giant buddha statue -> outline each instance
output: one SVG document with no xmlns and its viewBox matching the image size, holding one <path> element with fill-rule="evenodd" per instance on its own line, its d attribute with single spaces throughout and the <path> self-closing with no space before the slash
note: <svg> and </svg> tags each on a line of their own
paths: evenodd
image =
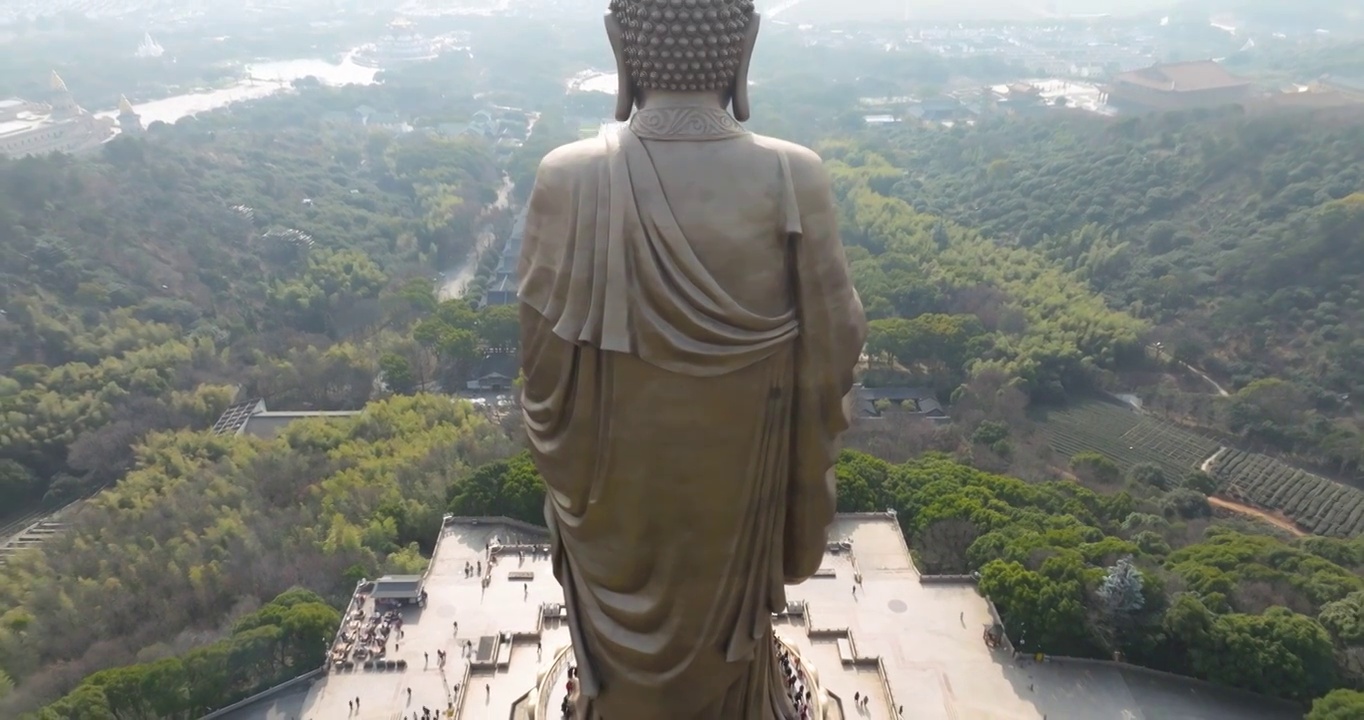
<svg viewBox="0 0 1364 720">
<path fill-rule="evenodd" d="M 749 119 L 748 70 L 760 22 L 751 0 L 611 0 L 606 26 L 620 75 L 616 119 L 629 122 L 551 152 L 540 165 L 530 201 L 521 260 L 522 406 L 533 457 L 547 485 L 546 521 L 551 533 L 555 574 L 563 588 L 579 681 L 577 717 L 598 720 L 760 720 L 798 718 L 773 651 L 772 614 L 785 609 L 785 585 L 801 582 L 819 570 L 835 508 L 834 464 L 838 437 L 848 426 L 849 396 L 865 335 L 865 320 L 838 234 L 830 180 L 817 154 L 799 145 L 750 133 L 739 122 Z"/>
</svg>

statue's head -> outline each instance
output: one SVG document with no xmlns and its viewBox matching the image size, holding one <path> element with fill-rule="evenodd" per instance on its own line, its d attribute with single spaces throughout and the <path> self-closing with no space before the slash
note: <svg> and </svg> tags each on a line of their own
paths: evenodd
<svg viewBox="0 0 1364 720">
<path fill-rule="evenodd" d="M 610 0 L 606 23 L 617 64 L 619 86 L 616 116 L 618 120 L 627 120 L 635 104 L 644 102 L 650 92 L 691 93 L 718 96 L 724 104 L 732 103 L 734 116 L 741 121 L 748 120 L 747 76 L 760 20 L 752 0 Z"/>
</svg>

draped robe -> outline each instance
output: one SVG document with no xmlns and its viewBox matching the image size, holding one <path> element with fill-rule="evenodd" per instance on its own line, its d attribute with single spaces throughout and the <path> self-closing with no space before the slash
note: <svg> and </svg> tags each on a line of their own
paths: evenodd
<svg viewBox="0 0 1364 720">
<path fill-rule="evenodd" d="M 587 717 L 611 720 L 663 719 L 754 720 L 794 717 L 772 649 L 771 614 L 785 607 L 784 585 L 808 579 L 820 566 L 835 508 L 833 472 L 837 436 L 848 426 L 848 396 L 865 336 L 865 321 L 839 241 L 829 180 L 816 155 L 800 146 L 740 131 L 716 137 L 654 136 L 626 127 L 557 150 L 543 161 L 532 193 L 521 258 L 522 406 L 533 457 L 547 484 L 546 521 L 551 533 L 554 572 L 562 586 Z"/>
</svg>

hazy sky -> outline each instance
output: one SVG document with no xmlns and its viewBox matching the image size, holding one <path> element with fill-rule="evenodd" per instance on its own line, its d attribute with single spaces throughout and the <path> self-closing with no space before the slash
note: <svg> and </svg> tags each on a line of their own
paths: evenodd
<svg viewBox="0 0 1364 720">
<path fill-rule="evenodd" d="M 843 18 L 851 20 L 896 19 L 986 18 L 1009 19 L 1036 19 L 1074 14 L 1103 13 L 1130 14 L 1153 11 L 1176 4 L 1176 0 L 757 0 L 760 10 L 794 21 L 817 20 Z"/>
</svg>

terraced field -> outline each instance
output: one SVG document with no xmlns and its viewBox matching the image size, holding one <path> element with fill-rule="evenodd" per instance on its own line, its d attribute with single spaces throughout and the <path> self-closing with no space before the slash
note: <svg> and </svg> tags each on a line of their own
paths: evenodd
<svg viewBox="0 0 1364 720">
<path fill-rule="evenodd" d="M 1064 407 L 1040 410 L 1034 417 L 1041 422 L 1053 449 L 1067 458 L 1081 452 L 1097 452 L 1108 456 L 1125 471 L 1136 464 L 1152 463 L 1160 466 L 1177 479 L 1195 469 L 1218 449 L 1218 443 L 1198 434 L 1140 413 L 1124 405 L 1100 399 L 1089 399 L 1068 404 Z"/>
<path fill-rule="evenodd" d="M 1262 508 L 1278 510 L 1305 529 L 1316 534 L 1341 537 L 1353 537 L 1364 533 L 1364 491 L 1299 469 L 1267 456 L 1226 448 L 1209 465 L 1209 471 L 1219 482 L 1221 494 L 1237 501 Z"/>
</svg>

